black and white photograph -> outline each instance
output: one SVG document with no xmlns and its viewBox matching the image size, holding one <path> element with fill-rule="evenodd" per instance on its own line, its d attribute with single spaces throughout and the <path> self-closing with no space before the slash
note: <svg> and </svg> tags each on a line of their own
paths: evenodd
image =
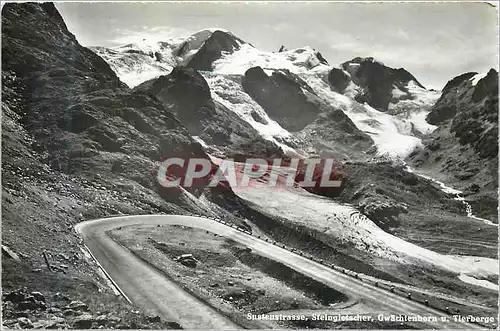
<svg viewBox="0 0 500 331">
<path fill-rule="evenodd" d="M 1 231 L 1 329 L 173 329 L 202 330 L 273 329 L 290 330 L 499 329 L 498 184 L 499 7 L 494 1 L 349 1 L 288 2 L 282 1 L 187 1 L 1 2 L 1 182 L 2 186 Z"/>
</svg>

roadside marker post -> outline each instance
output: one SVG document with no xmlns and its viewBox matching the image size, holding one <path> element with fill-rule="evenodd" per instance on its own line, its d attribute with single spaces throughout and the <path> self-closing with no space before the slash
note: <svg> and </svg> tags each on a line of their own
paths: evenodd
<svg viewBox="0 0 500 331">
<path fill-rule="evenodd" d="M 308 256 L 292 247 L 288 248 L 284 244 L 280 247 L 289 251 L 308 258 L 313 261 L 329 267 L 334 270 L 340 271 L 344 274 L 350 275 L 351 276 L 362 281 L 364 281 L 359 274 L 338 266 L 334 264 L 328 265 L 321 259 L 315 259 L 312 255 Z M 227 226 L 234 228 L 239 231 L 253 236 L 253 233 L 237 226 L 237 225 L 227 222 L 226 222 L 221 219 L 213 219 L 216 221 Z M 433 308 L 444 311 L 447 313 L 451 313 L 449 306 L 444 308 L 437 307 L 433 307 Z M 410 300 L 413 300 L 411 291 L 410 293 L 407 293 L 406 298 Z M 389 291 L 395 294 L 395 287 L 390 285 Z M 381 287 L 378 281 L 376 281 L 373 283 L 375 287 Z M 426 306 L 431 307 L 428 300 L 426 300 L 423 302 Z M 280 246 L 276 241 L 272 241 L 272 245 Z M 460 309 L 456 308 L 454 312 L 459 313 Z M 262 239 L 260 235 L 256 235 L 257 239 Z M 265 242 L 269 242 L 269 238 L 264 238 Z M 399 293 L 399 295 L 403 296 L 403 293 Z M 214 236 L 218 236 L 215 233 Z M 204 217 L 200 215 L 199 217 Z"/>
</svg>

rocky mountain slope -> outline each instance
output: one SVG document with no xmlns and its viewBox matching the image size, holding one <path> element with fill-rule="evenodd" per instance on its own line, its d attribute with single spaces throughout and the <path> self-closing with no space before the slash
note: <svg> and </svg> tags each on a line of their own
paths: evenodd
<svg viewBox="0 0 500 331">
<path fill-rule="evenodd" d="M 413 155 L 411 159 L 415 166 L 436 177 L 444 179 L 464 191 L 474 210 L 480 216 L 495 221 L 497 217 L 498 165 L 498 72 L 492 68 L 486 75 L 480 75 L 476 73 L 468 73 L 455 77 L 447 83 L 440 98 L 432 108 L 427 118 L 430 123 L 437 125 L 438 129 L 425 139 L 424 148 Z"/>
<path fill-rule="evenodd" d="M 471 216 L 473 212 L 496 224 L 498 147 L 497 140 L 498 74 L 493 69 L 484 78 L 470 73 L 451 80 L 441 92 L 426 89 L 407 70 L 388 67 L 372 58 L 357 58 L 335 67 L 310 47 L 266 53 L 224 30 L 203 30 L 183 40 L 149 41 L 112 48 L 83 48 L 69 31 L 53 4 L 5 4 L 2 13 L 2 213 L 3 287 L 7 292 L 26 286 L 5 308 L 13 325 L 29 323 L 16 317 L 46 319 L 59 318 L 55 325 L 82 326 L 75 315 L 64 319 L 65 307 L 55 297 L 57 291 L 71 294 L 75 300 L 86 300 L 99 289 L 96 299 L 88 303 L 90 325 L 116 326 L 115 311 L 125 312 L 119 318 L 126 322 L 133 307 L 116 300 L 92 261 L 83 255 L 81 241 L 71 227 L 79 221 L 117 214 L 180 213 L 212 214 L 245 226 L 259 226 L 277 240 L 286 240 L 305 249 L 331 251 L 335 262 L 368 274 L 437 289 L 443 282 L 472 296 L 491 299 L 489 292 L 476 286 L 472 292 L 457 278 L 459 270 L 468 263 L 449 256 L 456 253 L 456 246 L 446 244 L 464 240 L 463 232 L 472 244 L 461 249 L 462 254 L 493 258 L 497 251 L 475 248 L 496 242 L 497 228 Z M 334 158 L 343 182 L 342 188 L 275 191 L 267 187 L 251 189 L 232 188 L 225 184 L 209 189 L 206 179 L 193 188 L 165 189 L 159 185 L 156 177 L 158 162 L 169 156 L 206 158 L 215 164 L 224 158 L 242 162 L 249 157 Z M 28 313 L 19 312 L 19 303 L 36 301 L 34 291 L 41 291 L 58 316 L 35 317 L 41 306 L 37 302 Z M 472 211 L 433 178 L 463 190 Z M 134 322 L 139 327 L 178 327 L 142 316 Z M 100 323 L 94 315 L 104 311 L 115 322 Z M 472 273 L 468 275 L 494 281 L 491 274 Z"/>
<path fill-rule="evenodd" d="M 40 291 L 49 296 L 60 290 L 76 293 L 79 286 L 91 286 L 103 292 L 102 301 L 95 300 L 94 309 L 111 309 L 114 304 L 105 307 L 106 300 L 116 300 L 92 260 L 84 257 L 80 240 L 72 228 L 76 222 L 108 215 L 124 214 L 204 212 L 194 194 L 199 195 L 203 187 L 192 188 L 192 193 L 184 190 L 166 191 L 160 187 L 155 177 L 156 162 L 181 150 L 186 156 L 208 157 L 200 144 L 191 138 L 188 130 L 158 99 L 141 92 L 134 92 L 121 82 L 107 63 L 92 51 L 79 45 L 75 37 L 69 31 L 53 4 L 5 4 L 2 16 L 2 244 L 20 258 L 7 260 L 2 266 L 4 292 L 19 286 L 25 286 L 31 291 Z M 55 284 L 68 284 L 64 290 Z M 161 325 L 147 322 L 146 326 Z M 213 196 L 207 191 L 205 196 Z M 88 294 L 82 292 L 80 298 Z"/>
<path fill-rule="evenodd" d="M 184 121 L 195 124 L 192 133 L 210 154 L 220 157 L 232 157 L 235 144 L 249 132 L 280 148 L 286 156 L 305 158 L 318 156 L 333 157 L 341 163 L 344 182 L 342 190 L 314 189 L 310 191 L 356 207 L 383 229 L 413 242 L 445 252 L 446 248 L 415 239 L 433 237 L 436 231 L 444 231 L 452 238 L 465 227 L 476 228 L 479 222 L 470 216 L 469 208 L 453 194 L 426 177 L 411 173 L 405 164 L 410 156 L 423 147 L 422 142 L 439 127 L 434 122 L 425 120 L 442 92 L 425 89 L 413 75 L 404 69 L 391 68 L 372 58 L 355 58 L 336 67 L 332 66 L 311 47 L 288 50 L 283 48 L 278 52 L 264 52 L 232 35 L 215 34 L 234 41 L 216 59 L 207 54 L 209 64 L 198 71 L 208 85 L 210 99 L 204 82 L 198 76 L 196 80 L 203 91 L 202 105 L 215 103 L 215 110 L 206 111 L 207 107 L 182 107 L 187 112 Z M 138 87 L 166 101 L 173 96 L 170 87 L 177 73 L 189 70 L 176 68 L 170 75 L 147 82 Z M 185 39 L 191 46 L 186 54 L 197 54 L 214 31 L 205 30 Z M 216 143 L 205 128 L 216 128 L 221 131 L 231 132 L 231 138 Z M 268 155 L 261 146 L 246 139 L 247 148 L 252 146 L 251 155 Z M 199 99 L 198 93 L 186 88 L 185 98 Z M 237 160 L 246 160 L 244 150 Z M 221 129 L 221 123 L 231 130 Z M 187 61 L 177 63 L 184 67 Z M 254 130 L 248 130 L 247 122 Z"/>
<path fill-rule="evenodd" d="M 205 40 L 203 44 L 189 60 L 186 64 L 186 66 L 198 70 L 211 70 L 213 62 L 221 58 L 222 54 L 230 54 L 240 49 L 240 45 L 244 42 L 230 33 L 224 31 L 216 30 Z M 189 44 L 184 43 L 180 50 L 181 55 L 184 51 L 184 47 Z"/>
<path fill-rule="evenodd" d="M 209 86 L 203 76 L 195 70 L 188 67 L 175 67 L 168 76 L 164 76 L 144 82 L 135 88 L 135 90 L 151 94 L 163 102 L 170 112 L 174 113 L 187 128 L 190 134 L 199 138 L 205 143 L 214 147 L 211 151 L 213 155 L 228 155 L 243 154 L 255 157 L 280 157 L 284 155 L 282 149 L 271 141 L 266 140 L 247 122 L 219 102 L 212 100 Z"/>
<path fill-rule="evenodd" d="M 350 76 L 350 81 L 361 88 L 355 99 L 361 102 L 366 102 L 376 109 L 383 110 L 388 110 L 389 104 L 396 100 L 409 97 L 408 83 L 411 83 L 423 89 L 425 89 L 412 74 L 402 68 L 396 69 L 388 67 L 371 57 L 365 58 L 358 57 L 349 61 L 345 62 L 340 66 L 347 72 L 349 76 L 338 73 L 334 75 L 330 72 L 329 81 L 333 84 L 345 89 L 346 85 L 347 77 Z"/>
</svg>

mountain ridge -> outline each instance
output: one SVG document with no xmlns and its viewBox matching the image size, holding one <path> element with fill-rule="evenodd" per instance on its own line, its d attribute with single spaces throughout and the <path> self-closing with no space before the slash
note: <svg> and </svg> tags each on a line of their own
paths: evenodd
<svg viewBox="0 0 500 331">
<path fill-rule="evenodd" d="M 442 93 L 427 89 L 410 73 L 402 68 L 391 68 L 371 57 L 358 57 L 343 63 L 336 67 L 327 66 L 327 62 L 317 62 L 311 66 L 310 58 L 315 58 L 317 53 L 314 49 L 303 48 L 288 50 L 282 47 L 278 53 L 268 53 L 257 51 L 254 47 L 246 48 L 233 48 L 218 59 L 212 61 L 209 55 L 211 65 L 202 69 L 208 69 L 216 75 L 231 75 L 242 78 L 234 81 L 240 84 L 244 92 L 257 102 L 264 111 L 286 131 L 300 140 L 282 144 L 280 135 L 270 137 L 267 133 L 259 131 L 263 138 L 280 147 L 286 155 L 330 155 L 342 160 L 365 160 L 387 156 L 394 160 L 403 160 L 423 147 L 421 141 L 439 127 L 438 123 L 432 120 L 426 121 L 436 115 L 436 105 L 453 86 L 468 78 L 472 78 L 475 73 L 461 75 L 449 81 L 443 89 Z M 334 129 L 339 119 L 346 114 L 347 121 L 354 124 L 353 128 Z M 230 100 L 214 91 L 215 85 L 210 86 L 212 96 L 224 103 Z M 274 65 L 263 67 L 253 64 L 259 64 L 262 58 L 268 63 L 284 64 L 282 68 L 274 68 Z M 337 112 L 336 116 L 328 115 L 321 103 L 325 103 Z M 312 112 L 292 115 L 294 107 L 305 109 L 311 108 Z M 250 117 L 242 118 L 254 128 L 256 124 L 250 122 L 259 111 L 252 110 Z M 389 140 L 400 140 L 400 147 L 389 145 Z M 233 104 L 229 109 L 238 114 L 237 105 Z M 296 116 L 301 116 L 305 119 L 300 124 Z M 359 132 L 354 134 L 354 140 L 347 138 L 354 132 Z M 332 91 L 325 94 L 327 84 Z M 247 62 L 235 65 L 240 59 Z M 209 147 L 215 154 L 217 149 Z M 396 153 L 392 148 L 399 148 Z M 204 141 L 204 145 L 212 145 Z"/>
<path fill-rule="evenodd" d="M 234 47 L 233 38 L 226 32 L 203 47 L 213 32 L 202 33 L 178 54 L 174 53 L 182 43 L 167 42 L 146 46 L 127 45 L 115 49 L 97 48 L 95 52 L 80 45 L 52 4 L 8 3 L 2 8 L 2 246 L 2 290 L 31 301 L 28 311 L 10 300 L 1 308 L 10 325 L 21 325 L 20 315 L 42 327 L 77 328 L 87 326 L 154 328 L 177 328 L 181 325 L 146 316 L 112 294 L 97 265 L 82 252 L 83 242 L 72 228 L 76 223 L 112 215 L 143 214 L 201 215 L 219 219 L 305 253 L 320 256 L 328 263 L 371 276 L 494 306 L 498 298 L 489 290 L 499 275 L 480 265 L 497 260 L 497 217 L 497 177 L 493 176 L 499 148 L 495 139 L 498 73 L 454 79 L 441 94 L 423 88 L 411 74 L 367 60 L 355 60 L 378 69 L 355 72 L 332 66 L 311 47 L 264 53 L 246 42 Z M 343 180 L 340 188 L 302 187 L 275 189 L 267 174 L 247 187 L 231 186 L 226 180 L 213 189 L 206 184 L 222 162 L 242 167 L 249 157 L 280 158 L 286 163 L 293 159 L 334 159 L 334 174 Z M 158 180 L 159 164 L 168 157 L 202 158 L 210 162 L 212 171 L 193 187 L 164 188 Z M 57 309 L 42 310 L 36 292 L 42 292 Z M 460 201 L 454 191 L 439 186 L 434 178 L 463 190 Z M 87 308 L 67 314 L 62 311 L 74 299 L 72 306 Z M 169 178 L 183 177 L 184 168 L 175 168 Z M 470 279 L 489 283 L 489 289 L 470 284 Z M 207 70 L 197 70 L 187 65 L 197 55 L 196 66 Z M 178 247 L 175 252 L 183 254 L 186 247 Z M 238 301 L 224 301 L 231 308 Z M 285 168 L 272 168 L 282 175 Z M 477 214 L 491 222 L 472 217 Z M 217 291 L 229 288 L 219 285 Z"/>
</svg>

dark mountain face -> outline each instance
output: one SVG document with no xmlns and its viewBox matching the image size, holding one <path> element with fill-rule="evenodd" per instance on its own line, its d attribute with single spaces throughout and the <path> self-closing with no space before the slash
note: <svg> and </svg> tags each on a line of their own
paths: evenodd
<svg viewBox="0 0 500 331">
<path fill-rule="evenodd" d="M 136 87 L 135 90 L 146 92 L 155 96 L 165 104 L 169 111 L 173 112 L 188 129 L 191 135 L 196 135 L 208 144 L 217 146 L 227 155 L 248 153 L 254 157 L 260 156 L 262 157 L 279 156 L 283 155 L 283 151 L 273 142 L 265 141 L 253 127 L 223 105 L 212 99 L 209 87 L 203 76 L 194 69 L 182 67 L 176 67 L 169 75 L 150 80 Z"/>
<path fill-rule="evenodd" d="M 474 90 L 472 97 L 472 101 L 477 103 L 488 97 L 489 99 L 498 101 L 498 73 L 495 69 L 490 69 L 490 70 L 485 77 L 478 81 Z M 492 111 L 493 111 L 492 107 L 487 107 Z M 494 106 L 493 104 L 489 106 Z"/>
<path fill-rule="evenodd" d="M 448 81 L 447 83 L 442 90 L 443 94 L 447 92 L 451 89 L 458 86 L 462 83 L 469 80 L 478 73 L 476 72 L 468 72 L 455 77 Z"/>
<path fill-rule="evenodd" d="M 452 119 L 457 113 L 457 103 L 461 100 L 457 97 L 457 93 L 460 89 L 463 92 L 467 93 L 467 90 L 472 93 L 472 90 L 467 88 L 469 80 L 477 74 L 476 72 L 470 72 L 458 76 L 448 81 L 442 91 L 442 94 L 440 98 L 432 108 L 426 119 L 431 124 L 436 125 Z M 461 98 L 463 102 L 466 99 Z"/>
<path fill-rule="evenodd" d="M 419 87 L 424 88 L 417 80 L 414 76 L 404 69 L 396 69 L 388 67 L 370 57 L 366 58 L 359 57 L 342 64 L 343 69 L 350 73 L 353 82 L 363 88 L 363 93 L 356 97 L 357 101 L 362 102 L 366 102 L 373 107 L 380 110 L 387 110 L 392 98 L 392 92 L 396 86 L 404 92 L 408 92 L 406 86 L 411 80 Z"/>
<path fill-rule="evenodd" d="M 264 108 L 270 117 L 277 121 L 283 128 L 294 132 L 302 130 L 306 125 L 313 122 L 321 111 L 308 97 L 302 88 L 310 90 L 305 82 L 290 72 L 285 70 L 272 72 L 274 73 L 268 77 L 261 67 L 255 67 L 247 70 L 242 81 L 243 88 L 252 98 Z M 312 95 L 312 91 L 307 93 Z"/>
<path fill-rule="evenodd" d="M 142 180 L 148 188 L 152 187 L 151 171 L 153 163 L 177 150 L 182 150 L 186 153 L 208 158 L 199 144 L 193 141 L 185 127 L 156 99 L 143 93 L 133 93 L 120 81 L 106 63 L 91 51 L 79 45 L 73 35 L 68 32 L 64 23 L 51 4 L 37 5 L 31 4 L 5 6 L 3 13 L 3 68 L 13 73 L 24 87 L 23 94 L 27 108 L 19 121 L 36 141 L 35 150 L 42 155 L 54 170 L 84 175 L 94 167 L 111 170 L 113 163 L 127 155 L 139 158 L 144 166 Z"/>
<path fill-rule="evenodd" d="M 212 100 L 209 87 L 205 80 L 195 69 L 176 67 L 169 75 L 161 76 L 143 83 L 136 87 L 135 90 L 147 92 L 155 96 L 165 104 L 169 106 L 171 111 L 175 113 L 180 120 L 187 126 L 189 131 L 194 135 L 198 135 L 203 129 L 198 118 L 202 116 L 208 117 L 215 107 L 213 100 Z"/>
<path fill-rule="evenodd" d="M 335 91 L 339 93 L 342 93 L 348 85 L 351 80 L 350 76 L 343 70 L 338 68 L 334 68 L 329 72 L 328 77 L 328 81 Z"/>
<path fill-rule="evenodd" d="M 64 22 L 52 3 L 45 3 L 40 5 L 27 4 L 22 6 L 10 5 L 2 9 L 3 19 L 2 34 L 5 38 L 2 45 L 3 69 L 26 75 L 46 70 L 52 70 L 53 74 L 62 74 L 65 68 L 71 69 L 70 75 L 76 72 L 84 72 L 90 75 L 87 82 L 88 85 L 96 84 L 103 87 L 122 85 L 107 63 L 91 51 L 79 45 L 74 35 L 68 31 Z M 35 20 L 39 17 L 44 17 L 41 22 Z M 62 70 L 57 72 L 58 67 Z"/>
<path fill-rule="evenodd" d="M 265 109 L 269 116 L 278 122 L 281 126 L 290 131 L 297 132 L 305 144 L 303 148 L 307 149 L 309 145 L 313 146 L 317 154 L 327 157 L 364 159 L 368 150 L 372 147 L 374 141 L 365 133 L 361 132 L 344 112 L 326 103 L 316 95 L 309 85 L 296 75 L 286 70 L 275 71 L 268 77 L 260 66 L 248 69 L 242 81 L 243 88 L 251 97 Z"/>
<path fill-rule="evenodd" d="M 107 215 L 126 214 L 203 212 L 187 192 L 179 189 L 165 189 L 159 185 L 156 177 L 157 161 L 170 156 L 208 158 L 201 145 L 192 139 L 189 132 L 169 110 L 155 97 L 139 91 L 134 92 L 120 82 L 106 62 L 89 50 L 79 45 L 74 36 L 68 31 L 53 4 L 9 3 L 2 8 L 2 186 L 3 198 L 2 209 L 3 243 L 27 256 L 28 270 L 45 267 L 40 251 L 44 249 L 52 253 L 81 254 L 78 238 L 72 228 L 74 223 Z M 82 274 L 91 275 L 92 281 L 100 279 L 88 261 L 81 257 L 69 268 L 67 278 L 77 285 Z M 227 187 L 206 188 L 207 182 L 200 182 L 189 190 L 196 195 L 206 192 L 208 199 L 229 201 L 233 195 Z M 52 272 L 47 277 L 56 277 Z"/>
<path fill-rule="evenodd" d="M 198 51 L 189 61 L 186 66 L 195 69 L 200 70 L 211 71 L 213 62 L 220 59 L 223 53 L 232 53 L 235 51 L 240 49 L 240 44 L 245 43 L 244 41 L 228 33 L 218 30 L 213 32 Z"/>
<path fill-rule="evenodd" d="M 475 75 L 470 73 L 455 78 L 448 82 L 441 97 L 432 108 L 427 118 L 429 123 L 441 126 L 446 124 L 450 124 L 450 130 L 462 145 L 470 144 L 481 157 L 488 158 L 492 158 L 497 157 L 498 151 L 496 142 L 498 133 L 498 73 L 492 68 L 484 78 L 482 78 L 474 87 L 470 79 Z"/>
<path fill-rule="evenodd" d="M 498 73 L 492 69 L 487 76 L 480 80 L 474 88 L 470 100 L 472 104 L 468 107 L 458 110 L 457 114 L 453 119 L 451 123 L 450 132 L 454 133 L 462 145 L 470 144 L 482 158 L 491 159 L 496 159 L 498 156 Z M 459 104 L 457 108 L 461 108 Z"/>
<path fill-rule="evenodd" d="M 300 135 L 306 143 L 306 145 L 314 146 L 316 153 L 322 157 L 332 157 L 338 160 L 365 160 L 370 158 L 375 151 L 372 139 L 365 133 L 360 131 L 344 113 L 341 109 L 331 107 L 319 115 L 317 119 L 312 123 L 306 126 L 300 133 Z"/>
<path fill-rule="evenodd" d="M 476 73 L 468 73 L 454 78 L 447 83 L 440 98 L 432 108 L 427 120 L 439 127 L 431 136 L 424 141 L 425 149 L 412 156 L 413 162 L 420 167 L 432 169 L 441 173 L 451 176 L 451 181 L 456 181 L 458 186 L 466 190 L 469 195 L 468 200 L 472 201 L 474 211 L 479 215 L 492 219 L 496 219 L 497 194 L 498 148 L 498 73 L 492 68 L 485 77 L 479 80 L 474 87 L 472 80 Z"/>
<path fill-rule="evenodd" d="M 327 65 L 328 65 L 328 61 L 324 58 L 320 52 L 318 52 L 317 51 L 316 56 L 320 62 L 321 63 Z"/>
</svg>

